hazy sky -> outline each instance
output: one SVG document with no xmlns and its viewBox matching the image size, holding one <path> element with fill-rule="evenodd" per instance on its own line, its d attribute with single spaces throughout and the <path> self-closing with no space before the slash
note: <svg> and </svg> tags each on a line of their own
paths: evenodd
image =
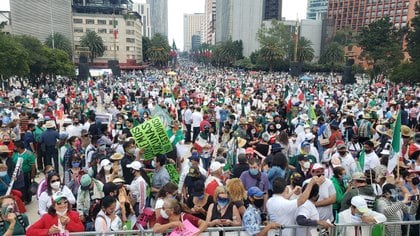
<svg viewBox="0 0 420 236">
<path fill-rule="evenodd" d="M 168 26 L 168 36 L 169 42 L 171 45 L 174 38 L 178 48 L 183 48 L 183 14 L 198 13 L 204 13 L 204 6 L 205 0 L 168 0 L 168 17 L 169 21 Z M 298 14 L 300 20 L 306 18 L 306 10 L 307 0 L 283 0 L 283 9 L 282 13 L 285 18 L 291 20 L 295 20 Z M 0 0 L 0 10 L 9 10 L 9 0 Z M 146 0 L 134 0 L 134 2 L 146 2 Z"/>
</svg>

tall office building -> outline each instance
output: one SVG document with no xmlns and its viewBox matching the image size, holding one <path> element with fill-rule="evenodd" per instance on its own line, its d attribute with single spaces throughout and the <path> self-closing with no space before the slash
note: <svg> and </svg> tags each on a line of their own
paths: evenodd
<svg viewBox="0 0 420 236">
<path fill-rule="evenodd" d="M 227 41 L 228 39 L 232 37 L 232 20 L 233 14 L 232 16 L 233 6 L 233 0 L 217 0 L 216 3 L 216 12 L 215 33 L 215 43 Z"/>
<path fill-rule="evenodd" d="M 375 21 L 384 17 L 388 16 L 396 29 L 399 29 L 408 25 L 408 23 L 415 15 L 415 9 L 416 0 L 403 0 L 381 1 L 350 0 L 330 0 L 328 7 L 327 19 L 332 21 L 336 30 L 339 30 L 345 27 L 348 27 L 356 31 L 360 31 L 364 27 Z"/>
<path fill-rule="evenodd" d="M 72 18 L 75 52 L 85 50 L 80 47 L 80 41 L 82 36 L 88 31 L 95 31 L 103 40 L 106 50 L 103 56 L 94 60 L 95 67 L 101 67 L 108 68 L 108 60 L 119 60 L 119 68 L 129 70 L 141 68 L 137 63 L 142 62 L 142 29 L 141 16 L 136 12 L 131 10 L 133 6 L 131 0 L 118 0 L 112 4 L 110 2 L 98 4 L 85 1 L 78 1 L 74 0 L 73 6 L 73 20 Z"/>
<path fill-rule="evenodd" d="M 151 24 L 151 33 L 152 37 L 154 34 L 159 33 L 163 35 L 168 36 L 168 0 L 147 0 L 147 2 L 150 6 L 151 18 L 150 20 Z"/>
<path fill-rule="evenodd" d="M 319 19 L 323 19 L 323 18 L 327 11 L 328 7 L 328 0 L 308 0 L 307 5 L 307 17 L 305 18 L 314 20 Z"/>
<path fill-rule="evenodd" d="M 264 0 L 264 5 L 263 20 L 281 20 L 282 18 L 282 0 Z"/>
<path fill-rule="evenodd" d="M 142 35 L 146 37 L 151 38 L 151 21 L 150 5 L 145 3 L 134 3 L 133 8 L 133 10 L 138 12 L 139 13 L 141 17 L 142 27 Z"/>
<path fill-rule="evenodd" d="M 192 36 L 195 35 L 199 37 L 200 37 L 200 41 L 202 40 L 201 36 L 202 34 L 203 26 L 206 19 L 206 15 L 203 13 L 196 13 L 192 14 L 184 14 L 184 33 L 183 31 L 184 37 L 184 51 L 190 51 L 192 48 Z M 195 41 L 197 40 L 196 38 Z"/>
<path fill-rule="evenodd" d="M 60 33 L 70 40 L 73 38 L 72 29 L 72 2 L 68 0 L 12 0 L 10 3 L 11 25 L 11 33 L 15 35 L 31 35 L 43 42 L 54 32 Z"/>
<path fill-rule="evenodd" d="M 205 0 L 205 12 L 206 18 L 204 24 L 204 33 L 203 35 L 205 36 L 202 41 L 209 44 L 214 44 L 215 42 L 215 34 L 216 14 L 216 0 Z"/>
</svg>

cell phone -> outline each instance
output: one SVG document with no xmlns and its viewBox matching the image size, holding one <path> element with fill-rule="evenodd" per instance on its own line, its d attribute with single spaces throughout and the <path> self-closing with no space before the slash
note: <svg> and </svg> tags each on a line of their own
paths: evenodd
<svg viewBox="0 0 420 236">
<path fill-rule="evenodd" d="M 420 199 L 420 195 L 413 195 L 415 196 L 411 196 L 410 199 L 412 201 L 416 201 Z"/>
</svg>

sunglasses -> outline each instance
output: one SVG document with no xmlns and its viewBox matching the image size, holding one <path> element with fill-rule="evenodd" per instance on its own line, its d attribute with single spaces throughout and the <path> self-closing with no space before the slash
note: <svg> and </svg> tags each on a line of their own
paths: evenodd
<svg viewBox="0 0 420 236">
<path fill-rule="evenodd" d="M 51 183 L 60 182 L 60 179 L 54 179 L 56 180 L 51 180 Z"/>
<path fill-rule="evenodd" d="M 65 201 L 56 202 L 57 205 L 68 204 L 68 201 L 67 200 L 63 200 Z"/>
</svg>

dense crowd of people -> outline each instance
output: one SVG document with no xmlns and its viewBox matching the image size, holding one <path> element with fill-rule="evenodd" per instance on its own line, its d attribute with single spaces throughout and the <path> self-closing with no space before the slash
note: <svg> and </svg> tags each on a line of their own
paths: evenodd
<svg viewBox="0 0 420 236">
<path fill-rule="evenodd" d="M 419 226 L 383 225 L 379 223 L 420 220 L 419 200 L 420 192 L 420 135 L 419 114 L 420 88 L 382 82 L 374 83 L 359 79 L 355 85 L 342 85 L 338 77 L 330 75 L 312 75 L 311 80 L 294 78 L 284 73 L 248 72 L 186 67 L 181 67 L 169 76 L 165 71 L 150 71 L 117 79 L 107 78 L 95 78 L 84 82 L 56 81 L 39 88 L 26 88 L 23 83 L 1 92 L 0 179 L 0 234 L 5 235 L 63 235 L 69 232 L 95 231 L 99 233 L 111 231 L 153 229 L 157 234 L 172 231 L 185 231 L 195 235 L 202 234 L 209 227 L 241 226 L 249 235 L 267 235 L 272 230 L 281 230 L 282 235 L 318 235 L 328 231 L 336 224 L 353 224 L 357 226 L 341 227 L 341 235 L 366 235 L 383 231 L 385 235 L 419 235 Z M 172 151 L 146 158 L 147 149 L 140 146 L 138 138 L 132 133 L 134 128 L 148 123 L 158 116 L 165 127 Z M 34 207 L 34 202 L 38 203 L 39 220 L 30 223 L 25 213 L 27 207 Z M 286 226 L 300 225 L 296 232 Z"/>
</svg>

